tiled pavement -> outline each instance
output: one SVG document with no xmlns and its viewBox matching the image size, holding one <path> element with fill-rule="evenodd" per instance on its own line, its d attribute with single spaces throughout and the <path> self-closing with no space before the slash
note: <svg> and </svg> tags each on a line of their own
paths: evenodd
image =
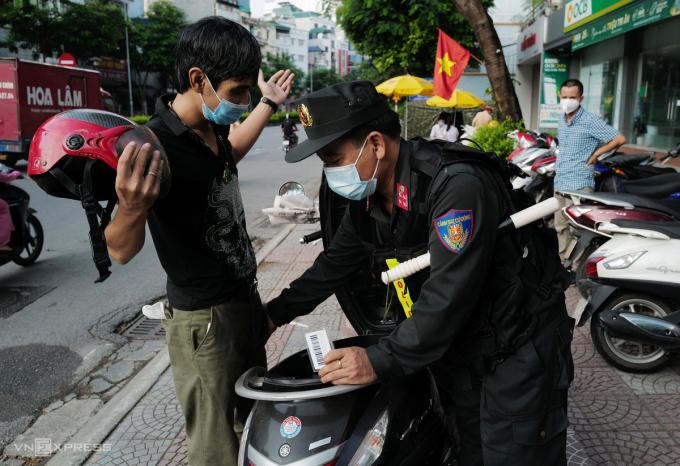
<svg viewBox="0 0 680 466">
<path fill-rule="evenodd" d="M 568 433 L 568 459 L 570 465 L 663 465 L 680 464 L 680 363 L 675 363 L 659 373 L 644 375 L 623 373 L 611 367 L 594 351 L 587 326 L 575 330 L 572 348 L 576 367 L 576 375 L 570 394 L 570 427 Z M 86 464 L 95 465 L 186 465 L 186 450 L 182 416 L 175 398 L 171 375 L 169 368 L 149 392 L 107 438 L 105 442 L 111 445 L 110 451 L 95 453 Z M 276 296 L 283 287 L 308 267 L 321 249 L 321 244 L 300 246 L 298 240 L 302 235 L 313 231 L 318 227 L 305 225 L 297 227 L 261 265 L 258 272 L 259 286 L 263 301 Z M 340 312 L 337 301 L 331 298 L 313 313 L 277 330 L 268 343 L 268 362 L 270 366 L 291 354 L 303 348 L 303 332 L 326 327 L 332 338 L 350 336 L 353 332 Z M 567 303 L 570 310 L 577 302 L 577 293 L 569 289 Z"/>
</svg>

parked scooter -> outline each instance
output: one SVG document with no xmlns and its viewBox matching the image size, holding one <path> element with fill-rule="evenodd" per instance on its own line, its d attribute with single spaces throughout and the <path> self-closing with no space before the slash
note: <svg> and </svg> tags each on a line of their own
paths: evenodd
<svg viewBox="0 0 680 466">
<path fill-rule="evenodd" d="M 569 248 L 567 265 L 576 273 L 576 283 L 584 296 L 586 292 L 579 282 L 585 278 L 585 259 L 612 236 L 597 227 L 604 223 L 609 223 L 614 219 L 624 219 L 640 221 L 657 221 L 664 222 L 680 220 L 680 199 L 676 198 L 676 193 L 680 192 L 680 173 L 673 173 L 640 180 L 624 181 L 622 185 L 629 192 L 625 193 L 596 193 L 565 191 L 560 194 L 573 198 L 574 205 L 563 210 L 563 213 L 573 228 L 574 238 Z"/>
<path fill-rule="evenodd" d="M 511 171 L 515 175 L 511 180 L 512 186 L 514 190 L 526 189 L 536 174 L 532 167 L 538 160 L 557 155 L 557 140 L 551 136 L 546 134 L 529 131 L 523 131 L 515 130 L 508 134 L 508 138 L 514 139 L 517 147 L 512 151 L 508 157 L 508 165 Z"/>
<path fill-rule="evenodd" d="M 30 197 L 26 191 L 14 185 L 4 182 L 0 182 L 0 198 L 7 202 L 10 208 L 10 213 L 14 227 L 9 244 L 11 251 L 0 251 L 0 266 L 11 261 L 22 266 L 29 266 L 37 260 L 42 250 L 44 242 L 44 232 L 41 224 L 35 215 L 36 211 L 29 206 Z M 0 172 L 7 174 L 12 173 L 12 169 L 0 163 Z M 16 178 L 23 178 L 22 174 Z"/>
<path fill-rule="evenodd" d="M 524 188 L 524 191 L 531 195 L 535 202 L 541 202 L 549 198 L 553 197 L 554 191 L 554 180 L 556 161 L 556 156 L 547 156 L 535 162 L 531 167 L 531 171 L 535 174 Z"/>
<path fill-rule="evenodd" d="M 680 222 L 656 222 L 623 220 L 615 219 L 612 223 L 600 225 L 599 229 L 610 235 L 611 239 L 592 254 L 586 261 L 586 273 L 591 294 L 586 303 L 582 301 L 577 318 L 578 325 L 584 325 L 587 320 L 591 320 L 591 335 L 595 348 L 611 364 L 623 370 L 634 372 L 647 372 L 656 370 L 664 365 L 676 350 L 680 349 L 680 264 Z"/>
<path fill-rule="evenodd" d="M 640 154 L 625 154 L 612 151 L 602 155 L 598 158 L 598 162 L 595 166 L 595 175 L 596 191 L 609 192 L 634 192 L 628 182 L 632 180 L 640 180 L 667 174 L 673 174 L 678 172 L 673 168 L 665 165 L 672 159 L 678 157 L 680 148 L 679 144 L 667 152 L 665 156 L 658 160 L 654 157 L 654 153 Z"/>
</svg>

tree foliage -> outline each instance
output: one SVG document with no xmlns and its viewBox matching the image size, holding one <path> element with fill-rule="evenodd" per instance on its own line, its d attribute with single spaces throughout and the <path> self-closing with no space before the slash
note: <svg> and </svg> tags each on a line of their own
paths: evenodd
<svg viewBox="0 0 680 466">
<path fill-rule="evenodd" d="M 58 9 L 50 2 L 32 4 L 34 3 L 26 1 L 21 3 L 5 4 L 0 9 L 0 26 L 8 30 L 8 36 L 0 45 L 7 48 L 16 53 L 19 48 L 34 49 L 33 57 L 37 60 L 40 55 L 44 57 L 50 57 L 60 50 L 63 37 L 62 30 L 62 18 Z"/>
<path fill-rule="evenodd" d="M 377 85 L 393 76 L 388 72 L 378 70 L 374 64 L 370 61 L 365 61 L 355 66 L 344 79 L 348 81 L 361 80 L 367 80 Z"/>
<path fill-rule="evenodd" d="M 168 80 L 172 74 L 174 66 L 175 46 L 181 30 L 186 24 L 184 13 L 167 0 L 160 0 L 152 4 L 145 18 L 135 18 L 131 23 L 129 36 L 130 46 L 130 57 L 131 65 L 136 76 L 136 82 L 140 99 L 146 114 L 146 86 L 151 73 L 159 73 L 160 79 L 167 84 Z"/>
<path fill-rule="evenodd" d="M 337 83 L 347 79 L 341 78 L 334 69 L 324 68 L 314 68 L 312 72 L 307 75 L 305 79 L 305 88 L 311 90 L 317 90 Z"/>
<path fill-rule="evenodd" d="M 131 21 L 130 36 L 131 61 L 136 70 L 144 72 L 157 72 L 168 76 L 173 71 L 175 54 L 175 47 L 179 34 L 186 24 L 184 12 L 166 0 L 161 0 L 152 3 L 145 18 L 136 18 Z"/>
<path fill-rule="evenodd" d="M 20 48 L 33 49 L 33 55 L 36 60 L 40 55 L 45 59 L 63 51 L 72 53 L 82 64 L 94 56 L 121 56 L 124 30 L 124 16 L 120 6 L 104 0 L 91 0 L 82 4 L 61 0 L 62 10 L 56 8 L 53 2 L 40 1 L 36 2 L 23 1 L 5 5 L 0 10 L 0 25 L 9 31 L 8 37 L 1 45 L 15 52 Z"/>
<path fill-rule="evenodd" d="M 62 42 L 64 50 L 71 53 L 83 61 L 95 56 L 107 56 L 124 57 L 124 34 L 125 22 L 124 13 L 121 6 L 105 0 L 91 0 L 83 4 L 71 3 L 64 11 L 61 18 L 61 30 L 63 37 Z"/>
<path fill-rule="evenodd" d="M 434 68 L 434 61 L 438 38 L 437 27 L 441 29 L 473 53 L 477 52 L 474 33 L 465 19 L 450 1 L 430 0 L 420 0 L 416 2 L 405 0 L 337 0 L 337 17 L 340 24 L 357 50 L 366 55 L 370 56 L 376 69 L 391 75 L 409 73 L 421 76 L 432 76 Z M 492 6 L 493 0 L 481 0 L 486 7 Z"/>
<path fill-rule="evenodd" d="M 292 56 L 286 53 L 274 54 L 267 52 L 263 58 L 262 64 L 261 68 L 262 68 L 265 80 L 269 79 L 271 76 L 279 70 L 284 70 L 288 69 L 292 71 L 295 76 L 293 83 L 293 87 L 291 91 L 291 96 L 301 95 L 304 90 L 304 81 L 303 79 L 304 73 L 295 63 Z"/>
</svg>

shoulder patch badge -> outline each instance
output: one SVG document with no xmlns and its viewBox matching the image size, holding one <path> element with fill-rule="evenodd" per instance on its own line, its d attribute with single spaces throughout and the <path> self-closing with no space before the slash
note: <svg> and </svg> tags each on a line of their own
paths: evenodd
<svg viewBox="0 0 680 466">
<path fill-rule="evenodd" d="M 462 252 L 472 239 L 474 225 L 473 214 L 472 210 L 458 210 L 452 209 L 443 215 L 434 219 L 433 223 L 438 236 L 445 248 L 453 252 L 458 253 Z"/>
</svg>

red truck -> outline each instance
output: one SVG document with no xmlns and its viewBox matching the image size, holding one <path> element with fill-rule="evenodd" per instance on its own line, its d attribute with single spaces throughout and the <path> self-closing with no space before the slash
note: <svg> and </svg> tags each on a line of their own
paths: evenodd
<svg viewBox="0 0 680 466">
<path fill-rule="evenodd" d="M 109 94 L 101 88 L 100 72 L 93 70 L 48 64 L 13 58 L 0 58 L 0 162 L 11 165 L 21 158 L 26 158 L 31 139 L 38 126 L 54 114 L 70 109 L 84 107 L 104 110 L 111 99 Z"/>
</svg>

